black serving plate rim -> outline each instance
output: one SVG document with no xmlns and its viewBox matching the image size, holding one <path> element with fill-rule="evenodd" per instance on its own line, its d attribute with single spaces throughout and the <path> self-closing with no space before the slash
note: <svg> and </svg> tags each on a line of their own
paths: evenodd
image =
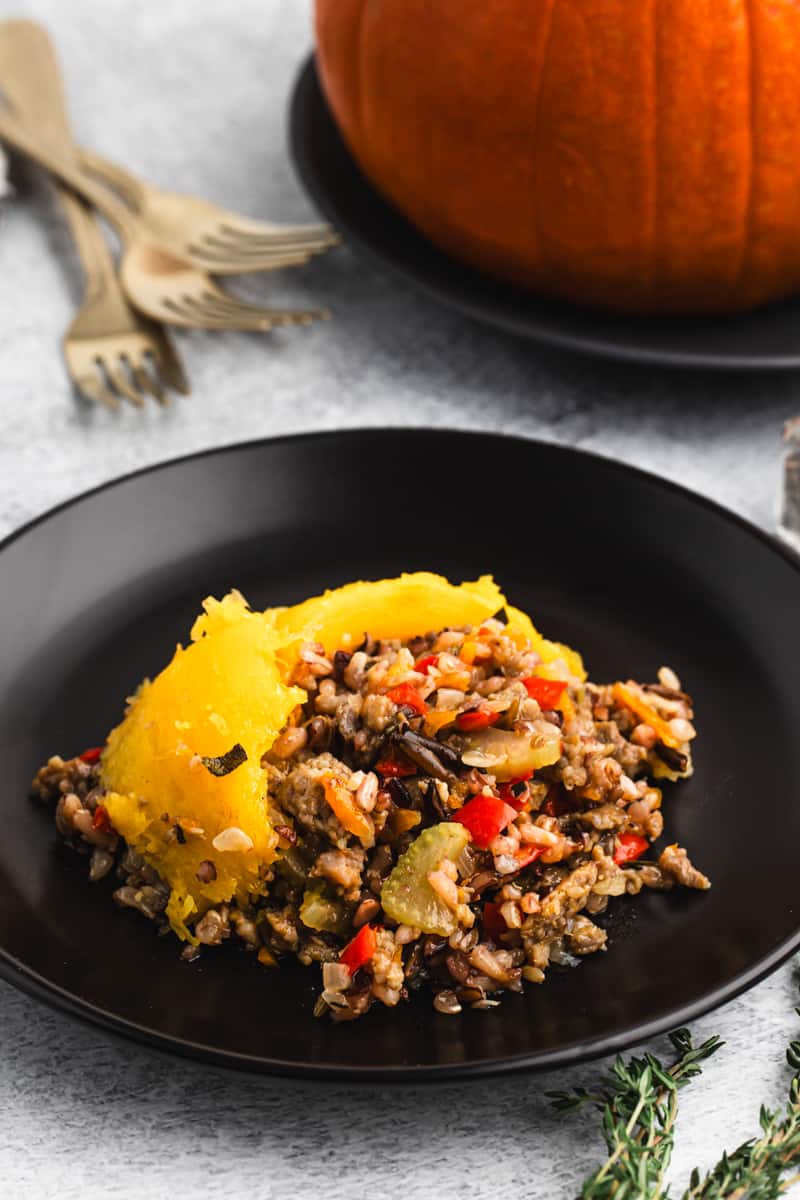
<svg viewBox="0 0 800 1200">
<path fill-rule="evenodd" d="M 84 1001 L 29 968 L 0 946 L 0 977 L 23 992 L 90 1025 L 148 1046 L 218 1067 L 276 1076 L 355 1083 L 414 1083 L 437 1080 L 442 1082 L 526 1070 L 541 1071 L 588 1061 L 634 1046 L 696 1019 L 744 993 L 782 965 L 800 946 L 800 920 L 794 933 L 776 946 L 770 953 L 692 1003 L 635 1024 L 618 1033 L 529 1055 L 522 1054 L 470 1063 L 383 1066 L 349 1063 L 300 1063 L 294 1060 L 266 1059 L 163 1034 Z M 43 512 L 0 540 L 0 555 L 12 544 L 56 515 L 106 491 L 126 485 L 129 481 L 195 461 L 265 446 L 286 445 L 369 435 L 417 436 L 432 433 L 461 440 L 477 441 L 486 436 L 517 444 L 526 444 L 565 459 L 591 460 L 616 473 L 665 490 L 701 506 L 750 535 L 777 554 L 794 570 L 800 573 L 800 558 L 779 540 L 729 508 L 689 488 L 646 470 L 582 448 L 490 430 L 462 430 L 446 427 L 380 425 L 287 434 L 229 443 L 150 464 L 88 489 Z"/>
</svg>

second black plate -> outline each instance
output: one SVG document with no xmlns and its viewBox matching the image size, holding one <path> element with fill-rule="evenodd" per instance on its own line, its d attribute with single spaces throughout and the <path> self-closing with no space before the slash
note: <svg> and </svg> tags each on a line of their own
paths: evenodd
<svg viewBox="0 0 800 1200">
<path fill-rule="evenodd" d="M 726 1000 L 767 973 L 800 944 L 796 852 L 800 839 L 800 568 L 762 535 L 717 507 L 651 476 L 573 450 L 496 436 L 421 430 L 364 430 L 246 444 L 169 463 L 113 483 L 47 515 L 0 546 L 0 749 L 4 822 L 0 848 L 0 974 L 13 983 L 83 1018 L 159 1047 L 230 1067 L 326 1077 L 410 1079 L 569 1063 L 642 1040 Z M 665 791 L 666 836 L 683 844 L 714 883 L 710 893 L 649 894 L 615 903 L 608 950 L 489 1011 L 442 1017 L 423 994 L 391 1011 L 378 1005 L 360 1022 L 335 1026 L 312 1017 L 319 972 L 289 963 L 271 972 L 231 945 L 190 964 L 180 960 L 178 942 L 112 902 L 110 881 L 88 885 L 85 862 L 59 842 L 50 813 L 27 797 L 33 772 L 52 752 L 69 755 L 102 741 L 142 676 L 158 671 L 187 632 L 203 596 L 238 586 L 256 607 L 293 602 L 345 581 L 430 569 L 461 581 L 492 570 L 512 601 L 533 613 L 542 629 L 583 649 L 592 679 L 651 678 L 661 663 L 673 665 L 695 696 L 698 730 L 695 778 Z"/>
<path fill-rule="evenodd" d="M 800 298 L 746 314 L 720 319 L 642 321 L 580 309 L 544 299 L 492 279 L 448 257 L 421 234 L 381 196 L 361 172 L 344 143 L 325 100 L 312 57 L 299 75 L 291 104 L 290 131 L 292 151 L 302 181 L 323 213 L 354 247 L 436 299 L 476 319 L 559 348 L 637 362 L 674 366 L 728 369 L 792 369 L 800 367 Z"/>
</svg>

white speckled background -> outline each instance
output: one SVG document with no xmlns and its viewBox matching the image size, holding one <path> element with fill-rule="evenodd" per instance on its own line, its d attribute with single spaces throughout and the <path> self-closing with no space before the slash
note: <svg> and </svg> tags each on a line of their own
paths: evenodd
<svg viewBox="0 0 800 1200">
<path fill-rule="evenodd" d="M 100 411 L 73 398 L 56 346 L 73 310 L 79 286 L 65 233 L 39 176 L 16 170 L 17 197 L 0 208 L 0 536 L 77 491 L 135 468 L 197 449 L 272 433 L 363 424 L 409 423 L 497 429 L 568 442 L 644 466 L 714 497 L 770 528 L 779 482 L 779 435 L 783 420 L 800 409 L 800 380 L 794 376 L 732 377 L 639 370 L 557 356 L 471 324 L 404 290 L 341 250 L 290 276 L 248 282 L 249 294 L 335 309 L 332 324 L 269 336 L 195 334 L 179 338 L 195 391 L 168 409 Z M 7 1197 L 180 1199 L 208 1194 L 270 1198 L 404 1195 L 409 1200 L 460 1193 L 499 1200 L 569 1197 L 601 1149 L 595 1122 L 551 1117 L 542 1092 L 593 1079 L 600 1067 L 446 1087 L 359 1090 L 228 1076 L 150 1054 L 53 1013 L 4 985 L 0 986 L 0 1186 Z M 48 24 L 61 52 L 76 128 L 83 140 L 158 181 L 258 214 L 297 220 L 313 215 L 294 177 L 285 146 L 285 108 L 293 76 L 310 42 L 308 0 L 193 0 L 133 5 L 122 0 L 1 0 L 0 14 L 36 17 Z M 759 1101 L 779 1102 L 787 1081 L 783 1044 L 798 1026 L 791 966 L 696 1025 L 698 1038 L 719 1030 L 728 1044 L 683 1097 L 672 1179 L 682 1185 L 694 1164 L 705 1164 L 755 1130 Z"/>
</svg>

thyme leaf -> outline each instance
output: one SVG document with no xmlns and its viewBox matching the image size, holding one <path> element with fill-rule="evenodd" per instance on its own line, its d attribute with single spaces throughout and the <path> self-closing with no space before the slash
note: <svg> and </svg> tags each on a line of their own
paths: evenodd
<svg viewBox="0 0 800 1200">
<path fill-rule="evenodd" d="M 548 1093 L 554 1108 L 565 1113 L 589 1105 L 602 1112 L 602 1130 L 608 1153 L 606 1158 L 584 1182 L 579 1200 L 669 1200 L 664 1178 L 673 1149 L 678 1090 L 701 1072 L 703 1063 L 724 1044 L 715 1036 L 695 1048 L 688 1030 L 680 1029 L 669 1035 L 676 1057 L 668 1067 L 651 1054 L 624 1060 L 620 1056 L 595 1092 L 580 1086 L 571 1091 Z M 777 1200 L 800 1182 L 800 1037 L 790 1042 L 785 1055 L 792 1072 L 785 1110 L 775 1112 L 762 1105 L 759 1115 L 760 1134 L 747 1140 L 731 1152 L 724 1152 L 714 1167 L 704 1175 L 696 1168 L 680 1200 Z"/>
<path fill-rule="evenodd" d="M 724 1152 L 717 1164 L 703 1177 L 696 1169 L 681 1200 L 774 1200 L 784 1194 L 800 1180 L 800 1171 L 788 1177 L 785 1172 L 800 1165 L 800 1038 L 790 1043 L 786 1053 L 787 1062 L 794 1072 L 789 1084 L 787 1104 L 782 1114 L 762 1106 L 759 1114 L 760 1136 L 749 1139 L 731 1153 Z M 795 1010 L 800 1017 L 800 1009 Z"/>
<path fill-rule="evenodd" d="M 608 1153 L 607 1159 L 584 1181 L 579 1200 L 656 1200 L 667 1197 L 662 1180 L 672 1154 L 678 1090 L 701 1072 L 702 1064 L 724 1044 L 715 1036 L 695 1048 L 688 1029 L 679 1029 L 669 1035 L 676 1057 L 668 1067 L 652 1054 L 625 1060 L 619 1056 L 596 1094 L 579 1087 L 571 1092 L 549 1093 L 553 1104 L 559 1111 L 571 1111 L 590 1103 L 602 1112 L 602 1130 Z"/>
<path fill-rule="evenodd" d="M 231 773 L 246 761 L 248 757 L 246 750 L 240 743 L 236 743 L 224 755 L 213 757 L 200 756 L 202 762 L 211 775 L 218 777 L 223 777 Z"/>
</svg>

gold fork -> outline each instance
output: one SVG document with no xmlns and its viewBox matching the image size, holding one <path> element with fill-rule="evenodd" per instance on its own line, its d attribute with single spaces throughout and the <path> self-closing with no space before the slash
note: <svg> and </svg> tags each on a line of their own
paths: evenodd
<svg viewBox="0 0 800 1200">
<path fill-rule="evenodd" d="M 56 191 L 70 226 L 86 279 L 84 301 L 64 337 L 63 347 L 69 373 L 76 388 L 88 398 L 116 408 L 121 396 L 140 406 L 147 393 L 164 403 L 168 399 L 162 383 L 186 394 L 190 390 L 180 361 L 164 329 L 137 313 L 127 302 L 116 275 L 114 262 L 102 232 L 91 212 L 71 193 L 56 183 Z M 58 69 L 48 37 L 34 24 L 22 21 L 0 22 L 0 76 L 6 96 L 18 111 L 46 125 L 53 136 L 59 136 L 68 144 L 69 134 Z"/>
<path fill-rule="evenodd" d="M 44 89 L 42 102 L 33 111 L 42 116 L 39 137 L 7 111 L 0 110 L 0 136 L 53 171 L 103 213 L 117 227 L 125 248 L 119 274 L 130 301 L 152 319 L 191 328 L 269 330 L 277 325 L 304 324 L 329 315 L 326 311 L 270 310 L 238 300 L 216 285 L 206 271 L 202 256 L 182 256 L 185 237 L 178 246 L 149 230 L 147 224 L 97 181 L 83 174 L 77 165 L 77 150 L 70 138 L 62 90 Z M 19 49 L 21 65 L 32 74 L 36 62 L 46 61 L 49 71 L 59 74 L 55 54 L 44 29 L 30 22 L 10 22 Z M 306 261 L 307 254 L 293 251 L 271 261 L 273 266 Z M 215 270 L 221 269 L 214 255 Z"/>
<path fill-rule="evenodd" d="M 186 327 L 213 329 L 236 329 L 265 331 L 282 325 L 306 325 L 329 316 L 327 310 L 301 310 L 267 309 L 235 298 L 217 285 L 206 270 L 196 265 L 196 256 L 179 257 L 172 245 L 154 235 L 141 220 L 101 184 L 83 174 L 71 161 L 62 144 L 37 138 L 7 110 L 0 110 L 0 139 L 40 164 L 81 195 L 110 221 L 118 231 L 123 247 L 119 275 L 128 298 L 134 306 L 155 320 Z"/>
<path fill-rule="evenodd" d="M 339 240 L 328 225 L 281 225 L 247 218 L 197 198 L 164 191 L 137 178 L 121 167 L 87 151 L 76 151 L 71 155 L 72 165 L 93 173 L 117 191 L 153 235 L 178 258 L 184 258 L 201 268 L 219 274 L 232 274 L 275 269 L 282 266 L 298 265 L 336 245 Z M 51 70 L 58 71 L 55 51 L 45 29 L 34 22 L 18 19 L 0 23 L 0 29 L 19 49 L 19 58 L 6 64 L 14 75 L 26 69 L 29 55 L 40 58 L 46 54 Z"/>
<path fill-rule="evenodd" d="M 277 266 L 298 264 L 339 244 L 340 239 L 328 225 L 286 225 L 247 218 L 199 198 L 165 191 L 135 176 L 120 166 L 88 150 L 78 148 L 78 160 L 81 167 L 115 190 L 135 214 L 146 223 L 149 229 L 174 247 L 182 247 L 181 254 L 219 274 L 252 272 Z"/>
<path fill-rule="evenodd" d="M 78 198 L 63 189 L 60 198 L 69 222 L 85 275 L 85 292 L 83 302 L 63 338 L 63 349 L 70 377 L 79 391 L 89 398 L 116 409 L 120 396 L 141 407 L 147 394 L 162 403 L 169 401 L 161 381 L 183 394 L 189 394 L 189 385 L 174 347 L 161 326 L 136 312 L 130 307 L 120 287 L 113 258 L 93 215 Z"/>
</svg>

